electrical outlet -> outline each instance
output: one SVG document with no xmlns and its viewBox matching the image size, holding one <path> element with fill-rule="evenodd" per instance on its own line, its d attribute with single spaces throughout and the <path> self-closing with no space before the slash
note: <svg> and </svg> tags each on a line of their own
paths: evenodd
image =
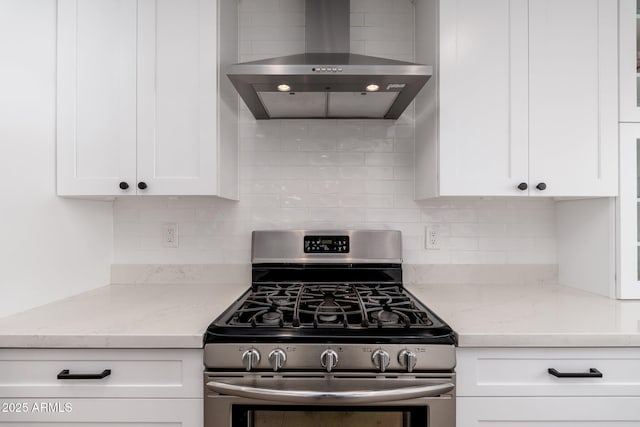
<svg viewBox="0 0 640 427">
<path fill-rule="evenodd" d="M 163 246 L 167 248 L 178 248 L 178 228 L 176 223 L 164 223 L 163 226 L 162 232 Z"/>
<path fill-rule="evenodd" d="M 435 226 L 425 226 L 425 249 L 436 250 L 440 249 L 440 244 L 438 228 Z"/>
</svg>

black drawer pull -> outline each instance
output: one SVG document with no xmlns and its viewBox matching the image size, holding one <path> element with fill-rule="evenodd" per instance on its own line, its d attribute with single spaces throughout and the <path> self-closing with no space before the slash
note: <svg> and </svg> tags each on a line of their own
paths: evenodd
<svg viewBox="0 0 640 427">
<path fill-rule="evenodd" d="M 99 379 L 103 379 L 111 374 L 111 369 L 106 369 L 98 374 L 71 374 L 68 369 L 64 369 L 57 375 L 57 379 L 62 380 L 84 380 Z"/>
<path fill-rule="evenodd" d="M 549 368 L 548 373 L 556 377 L 561 378 L 602 378 L 603 376 L 602 372 L 594 368 L 589 368 L 589 372 L 577 373 L 566 373 L 560 372 L 554 368 Z"/>
</svg>

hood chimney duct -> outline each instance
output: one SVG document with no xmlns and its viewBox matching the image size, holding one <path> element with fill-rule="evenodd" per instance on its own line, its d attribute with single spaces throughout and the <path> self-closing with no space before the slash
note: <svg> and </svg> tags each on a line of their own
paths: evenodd
<svg viewBox="0 0 640 427">
<path fill-rule="evenodd" d="M 307 53 L 349 53 L 350 49 L 350 0 L 305 0 L 305 49 Z"/>
</svg>

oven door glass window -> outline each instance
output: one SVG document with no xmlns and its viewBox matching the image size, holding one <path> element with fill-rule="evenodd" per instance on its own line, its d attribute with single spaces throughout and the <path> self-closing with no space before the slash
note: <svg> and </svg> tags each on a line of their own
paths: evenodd
<svg viewBox="0 0 640 427">
<path fill-rule="evenodd" d="M 268 406 L 246 405 L 234 405 L 232 413 L 233 418 L 232 427 L 352 427 L 369 427 L 373 426 L 396 427 L 427 427 L 427 407 L 408 407 L 374 406 L 345 407 L 335 406 L 330 407 L 318 406 Z"/>
</svg>

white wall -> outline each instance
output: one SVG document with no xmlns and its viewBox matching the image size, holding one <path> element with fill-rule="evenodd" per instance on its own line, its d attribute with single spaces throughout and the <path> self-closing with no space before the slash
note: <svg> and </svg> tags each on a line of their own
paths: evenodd
<svg viewBox="0 0 640 427">
<path fill-rule="evenodd" d="M 240 137 L 241 185 L 240 203 L 208 198 L 145 198 L 116 200 L 114 209 L 115 263 L 249 263 L 250 233 L 252 229 L 293 228 L 333 228 L 340 227 L 401 229 L 404 235 L 404 262 L 420 264 L 556 264 L 555 207 L 551 200 L 504 199 L 494 200 L 477 199 L 443 200 L 417 203 L 413 201 L 413 177 L 412 156 L 414 141 L 413 111 L 411 106 L 399 121 L 319 120 L 277 120 L 256 122 L 245 108 L 241 111 Z M 240 49 L 242 61 L 304 52 L 304 0 L 240 0 Z M 407 60 L 413 59 L 413 6 L 410 0 L 351 0 L 351 52 Z M 176 222 L 179 228 L 180 248 L 164 248 L 160 242 L 163 222 Z M 441 236 L 441 250 L 424 250 L 425 225 L 438 226 Z"/>
<path fill-rule="evenodd" d="M 61 199 L 55 196 L 55 84 L 56 0 L 1 0 L 0 5 L 0 195 L 0 226 L 0 317 L 76 293 L 107 284 L 109 280 L 109 266 L 112 260 L 112 203 Z"/>
</svg>

